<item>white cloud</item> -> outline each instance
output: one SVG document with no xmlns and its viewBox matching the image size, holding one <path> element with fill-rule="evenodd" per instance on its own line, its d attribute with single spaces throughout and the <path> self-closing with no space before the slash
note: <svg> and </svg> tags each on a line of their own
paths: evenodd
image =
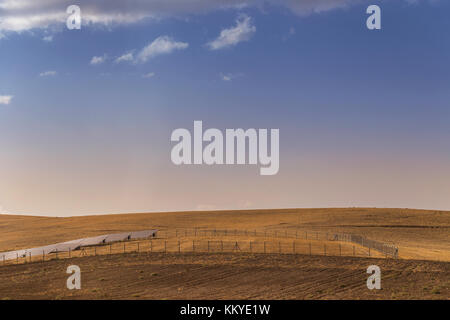
<svg viewBox="0 0 450 320">
<path fill-rule="evenodd" d="M 58 73 L 55 71 L 45 71 L 43 72 L 42 72 L 38 75 L 41 77 L 45 77 L 54 76 Z"/>
<path fill-rule="evenodd" d="M 222 73 L 221 72 L 220 77 L 223 81 L 231 81 L 239 77 L 243 76 L 243 74 L 242 73 L 238 73 L 234 74 L 232 73 L 224 74 Z"/>
<path fill-rule="evenodd" d="M 167 36 L 160 36 L 151 43 L 142 49 L 138 54 L 136 58 L 136 62 L 140 62 L 143 63 L 156 56 L 164 54 L 168 54 L 176 50 L 181 50 L 185 49 L 190 45 L 187 43 L 174 41 L 173 39 Z"/>
<path fill-rule="evenodd" d="M 102 55 L 104 56 L 96 56 L 92 57 L 91 61 L 90 62 L 91 65 L 98 65 L 104 63 L 106 60 L 106 55 Z"/>
<path fill-rule="evenodd" d="M 236 26 L 228 29 L 223 29 L 217 39 L 212 41 L 207 44 L 211 50 L 216 50 L 221 49 L 227 47 L 234 46 L 241 42 L 250 40 L 252 36 L 256 31 L 256 27 L 252 23 L 252 18 L 246 15 L 240 15 L 236 21 Z"/>
<path fill-rule="evenodd" d="M 116 59 L 115 60 L 116 63 L 125 62 L 133 61 L 134 57 L 133 53 L 131 52 L 124 54 Z"/>
<path fill-rule="evenodd" d="M 363 2 L 366 0 L 225 0 L 124 0 L 78 0 L 76 4 L 82 8 L 82 22 L 84 26 L 91 25 L 97 25 L 112 26 L 118 24 L 128 24 L 135 23 L 144 19 L 158 19 L 185 14 L 199 14 L 231 8 L 238 9 L 253 7 L 263 7 L 267 4 L 286 7 L 295 13 L 301 15 L 325 11 L 348 6 L 355 3 Z M 46 29 L 56 25 L 64 27 L 68 16 L 65 11 L 68 6 L 73 4 L 73 0 L 0 0 L 0 31 L 9 31 L 20 32 L 37 28 Z"/>
<path fill-rule="evenodd" d="M 12 100 L 13 96 L 9 95 L 0 95 L 0 104 L 2 104 L 6 105 L 10 104 L 11 100 Z"/>
<path fill-rule="evenodd" d="M 46 42 L 52 42 L 53 40 L 53 36 L 51 35 L 49 36 L 44 36 L 42 40 Z"/>
<path fill-rule="evenodd" d="M 151 78 L 155 76 L 155 73 L 153 72 L 148 73 L 141 76 L 144 78 Z"/>
</svg>

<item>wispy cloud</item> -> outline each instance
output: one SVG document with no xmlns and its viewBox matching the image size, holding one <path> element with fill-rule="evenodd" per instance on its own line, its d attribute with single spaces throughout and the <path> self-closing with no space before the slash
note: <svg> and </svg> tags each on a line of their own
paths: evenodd
<svg viewBox="0 0 450 320">
<path fill-rule="evenodd" d="M 180 42 L 174 41 L 171 37 L 167 36 L 161 36 L 157 38 L 152 42 L 145 47 L 138 53 L 135 61 L 138 62 L 143 63 L 156 56 L 165 54 L 169 54 L 176 50 L 182 50 L 188 48 L 189 44 L 184 42 Z"/>
<path fill-rule="evenodd" d="M 105 62 L 107 57 L 106 58 L 106 54 L 102 56 L 96 56 L 92 57 L 91 61 L 90 62 L 91 65 L 97 65 L 101 64 Z"/>
<path fill-rule="evenodd" d="M 49 36 L 44 36 L 42 39 L 43 41 L 48 42 L 52 42 L 53 40 L 53 36 L 51 35 Z"/>
<path fill-rule="evenodd" d="M 250 40 L 250 39 L 256 31 L 256 27 L 253 25 L 251 17 L 244 15 L 240 15 L 236 21 L 236 26 L 227 29 L 223 29 L 218 37 L 214 40 L 208 43 L 208 47 L 212 50 L 216 50 L 236 45 L 241 42 Z"/>
<path fill-rule="evenodd" d="M 12 100 L 13 96 L 9 95 L 0 95 L 0 104 L 6 105 L 10 104 L 11 100 Z"/>
<path fill-rule="evenodd" d="M 224 81 L 231 81 L 239 77 L 243 76 L 243 74 L 241 73 L 228 73 L 226 74 L 220 73 L 220 78 Z"/>
<path fill-rule="evenodd" d="M 117 58 L 115 60 L 116 63 L 125 62 L 129 62 L 134 60 L 134 56 L 132 52 L 128 52 Z"/>
<path fill-rule="evenodd" d="M 45 71 L 40 73 L 39 76 L 41 77 L 45 77 L 56 76 L 57 72 L 55 71 L 51 71 L 52 70 L 48 71 Z"/>
<path fill-rule="evenodd" d="M 148 73 L 141 76 L 144 78 L 151 78 L 155 76 L 155 73 L 153 72 Z"/>
</svg>

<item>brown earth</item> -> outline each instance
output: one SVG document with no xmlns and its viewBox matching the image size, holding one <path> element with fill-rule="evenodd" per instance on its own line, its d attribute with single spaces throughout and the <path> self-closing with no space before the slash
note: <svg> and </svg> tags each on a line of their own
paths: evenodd
<svg viewBox="0 0 450 320">
<path fill-rule="evenodd" d="M 178 229 L 199 229 L 256 230 L 270 233 L 276 230 L 283 232 L 336 232 L 358 234 L 371 239 L 392 243 L 398 246 L 400 260 L 365 258 L 366 248 L 357 248 L 357 257 L 338 257 L 285 254 L 213 253 L 128 253 L 75 258 L 23 264 L 0 266 L 0 299 L 190 299 L 449 299 L 450 259 L 450 212 L 398 209 L 343 208 L 339 209 L 299 209 L 123 214 L 61 218 L 0 215 L 0 251 L 28 248 L 91 236 L 124 231 L 133 231 L 156 228 L 165 236 L 158 240 L 177 244 L 179 240 L 186 241 L 184 251 L 188 251 L 192 237 L 180 235 Z M 69 291 L 66 287 L 66 267 L 71 264 L 80 265 L 82 272 L 82 291 Z M 373 264 L 380 266 L 382 273 L 382 290 L 368 290 L 366 286 L 366 268 Z M 337 255 L 338 243 L 298 239 L 297 251 L 304 254 L 310 241 L 314 243 L 319 255 L 324 244 L 328 253 Z M 268 240 L 265 238 L 253 237 L 250 231 L 248 236 L 241 235 L 235 239 L 244 242 Z M 285 250 L 291 250 L 293 239 L 273 239 L 274 242 L 285 241 Z M 353 248 L 342 242 L 343 255 L 351 255 Z M 233 237 L 215 238 L 210 240 L 231 241 Z M 199 236 L 194 238 L 205 241 L 211 238 Z"/>
<path fill-rule="evenodd" d="M 131 253 L 107 256 L 85 257 L 0 267 L 0 299 L 450 299 L 450 269 L 448 263 L 441 262 L 363 258 L 310 256 L 306 255 L 196 254 Z M 67 290 L 66 285 L 67 276 L 66 268 L 73 263 L 81 268 L 81 290 Z M 368 265 L 377 264 L 381 269 L 381 290 L 369 290 L 366 285 Z"/>
</svg>

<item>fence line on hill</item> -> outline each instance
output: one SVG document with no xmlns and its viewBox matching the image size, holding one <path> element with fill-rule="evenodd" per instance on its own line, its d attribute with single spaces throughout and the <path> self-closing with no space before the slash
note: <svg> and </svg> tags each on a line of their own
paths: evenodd
<svg viewBox="0 0 450 320">
<path fill-rule="evenodd" d="M 311 240 L 307 242 L 302 240 L 294 240 L 280 239 L 279 241 L 271 240 L 258 241 L 246 240 L 176 240 L 153 239 L 141 241 L 128 241 L 96 246 L 88 247 L 73 251 L 48 253 L 42 252 L 42 256 L 31 256 L 21 257 L 17 255 L 16 259 L 10 260 L 0 260 L 0 265 L 10 265 L 43 262 L 54 260 L 72 258 L 91 256 L 103 256 L 105 257 L 116 254 L 132 253 L 149 254 L 178 254 L 201 253 L 236 253 L 259 254 L 293 254 L 312 255 L 337 256 L 370 257 L 374 255 L 370 251 L 348 243 L 325 243 L 321 241 Z"/>
<path fill-rule="evenodd" d="M 43 251 L 41 256 L 33 254 L 22 256 L 17 255 L 14 259 L 5 260 L 5 255 L 0 256 L 0 265 L 16 264 L 65 258 L 114 254 L 116 253 L 147 252 L 185 253 L 192 252 L 231 252 L 279 254 L 299 254 L 366 257 L 375 256 L 373 249 L 386 258 L 398 258 L 398 248 L 394 245 L 372 240 L 358 235 L 302 230 L 242 230 L 184 228 L 158 231 L 157 239 L 138 241 L 129 241 L 117 242 L 103 245 L 83 247 L 79 250 L 58 251 L 50 253 Z M 218 238 L 235 237 L 235 240 L 205 240 L 201 237 Z M 254 237 L 254 240 L 247 240 L 237 239 L 241 237 Z M 195 238 L 190 241 L 182 238 Z M 179 240 L 168 240 L 174 237 Z M 361 247 L 369 249 L 363 251 Z M 319 243 L 324 240 L 328 243 Z"/>
<path fill-rule="evenodd" d="M 282 230 L 275 229 L 269 230 L 241 230 L 235 229 L 231 230 L 225 229 L 182 228 L 173 230 L 173 229 L 159 231 L 158 236 L 166 238 L 181 237 L 209 237 L 244 236 L 248 237 L 252 236 L 256 237 L 273 238 L 286 238 L 312 240 L 338 241 L 354 243 L 372 250 L 375 250 L 387 257 L 398 258 L 398 247 L 393 244 L 372 240 L 362 236 L 358 235 L 344 233 L 326 232 L 312 231 L 300 229 L 286 230 L 288 229 Z"/>
</svg>

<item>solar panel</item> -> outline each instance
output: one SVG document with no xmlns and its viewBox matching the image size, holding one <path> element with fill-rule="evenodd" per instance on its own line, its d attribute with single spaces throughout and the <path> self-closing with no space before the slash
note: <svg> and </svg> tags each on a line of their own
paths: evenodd
<svg viewBox="0 0 450 320">
<path fill-rule="evenodd" d="M 114 242 L 121 241 L 129 240 L 131 237 L 131 233 L 127 232 L 129 233 L 123 233 L 111 234 L 106 237 L 105 242 L 106 243 L 110 243 Z"/>
<path fill-rule="evenodd" d="M 131 239 L 145 239 L 151 237 L 155 237 L 157 232 L 157 230 L 144 230 L 146 231 L 141 231 L 131 232 Z"/>
<path fill-rule="evenodd" d="M 121 241 L 140 239 L 144 239 L 156 236 L 157 230 L 145 230 L 143 231 L 139 231 L 104 235 L 93 237 L 78 239 L 46 246 L 0 253 L 0 260 L 10 260 L 32 256 L 39 256 L 44 254 L 46 255 L 52 253 L 73 251 L 81 248 L 81 247 L 97 245 Z"/>
</svg>

